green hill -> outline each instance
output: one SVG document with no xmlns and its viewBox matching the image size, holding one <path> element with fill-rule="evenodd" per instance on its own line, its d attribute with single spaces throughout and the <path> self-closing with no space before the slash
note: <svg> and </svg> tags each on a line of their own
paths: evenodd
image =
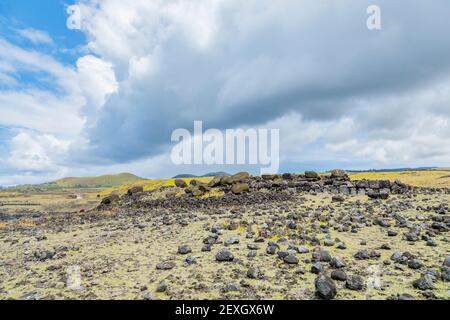
<svg viewBox="0 0 450 320">
<path fill-rule="evenodd" d="M 72 177 L 64 178 L 50 183 L 54 185 L 61 188 L 85 188 L 116 187 L 125 184 L 130 184 L 144 179 L 129 173 L 120 173 L 122 174 L 110 175 L 106 175 L 94 177 Z"/>
</svg>

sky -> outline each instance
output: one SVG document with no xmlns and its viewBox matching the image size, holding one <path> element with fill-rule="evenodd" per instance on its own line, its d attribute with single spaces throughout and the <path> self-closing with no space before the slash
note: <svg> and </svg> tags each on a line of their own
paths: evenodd
<svg viewBox="0 0 450 320">
<path fill-rule="evenodd" d="M 215 171 L 233 172 L 254 167 L 191 165 L 177 166 L 171 162 L 171 133 L 178 128 L 192 129 L 194 120 L 202 120 L 205 127 L 223 130 L 237 128 L 280 128 L 280 172 L 309 170 L 389 168 L 450 165 L 450 5 L 448 0 L 425 1 L 359 0 L 212 0 L 208 1 L 186 0 L 73 0 L 1 0 L 0 5 L 0 186 L 45 182 L 64 177 L 130 172 L 146 178 L 169 177 L 182 173 L 202 174 Z M 381 30 L 368 30 L 366 23 L 368 6 L 374 4 L 381 9 Z M 80 11 L 80 29 L 67 28 L 68 8 L 75 4 Z"/>
</svg>

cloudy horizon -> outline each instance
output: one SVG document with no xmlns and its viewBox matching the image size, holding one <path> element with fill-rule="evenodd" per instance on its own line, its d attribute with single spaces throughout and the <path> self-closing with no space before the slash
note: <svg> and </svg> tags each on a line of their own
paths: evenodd
<svg viewBox="0 0 450 320">
<path fill-rule="evenodd" d="M 217 171 L 233 172 L 244 168 L 235 166 L 176 166 L 170 162 L 171 134 L 177 127 L 192 130 L 194 121 L 202 120 L 205 126 L 222 130 L 237 128 L 280 128 L 280 171 L 327 170 L 335 168 L 364 169 L 450 166 L 450 19 L 450 3 L 445 0 L 428 1 L 348 0 L 288 0 L 281 3 L 272 0 L 150 1 L 91 0 L 67 1 L 44 0 L 34 3 L 5 0 L 0 7 L 0 186 L 46 182 L 67 176 L 81 176 L 128 172 L 147 178 L 174 176 L 183 173 L 201 174 Z M 373 3 L 381 8 L 381 30 L 368 30 L 366 23 L 368 16 L 366 10 Z M 80 30 L 72 30 L 66 27 L 68 5 L 77 5 L 81 14 Z M 46 12 L 40 18 L 34 12 Z"/>
</svg>

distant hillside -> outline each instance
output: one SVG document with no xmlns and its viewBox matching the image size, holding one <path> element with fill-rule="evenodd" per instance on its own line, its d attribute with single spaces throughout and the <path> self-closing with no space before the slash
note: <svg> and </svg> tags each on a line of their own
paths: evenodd
<svg viewBox="0 0 450 320">
<path fill-rule="evenodd" d="M 352 173 L 375 172 L 375 173 L 388 172 L 400 172 L 419 171 L 425 171 L 438 170 L 442 170 L 441 168 L 433 167 L 419 167 L 417 168 L 403 168 L 383 169 L 379 169 L 359 170 L 346 170 L 347 172 Z"/>
<path fill-rule="evenodd" d="M 129 184 L 143 179 L 139 177 L 129 173 L 120 173 L 122 174 L 110 175 L 106 175 L 94 177 L 70 177 L 58 180 L 51 183 L 56 185 L 62 188 L 85 188 L 108 187 L 114 187 L 119 186 L 125 184 Z"/>
<path fill-rule="evenodd" d="M 211 172 L 204 175 L 200 176 L 189 174 L 181 174 L 174 177 L 172 178 L 174 179 L 191 178 L 197 178 L 210 177 L 223 176 L 227 176 L 231 175 L 225 172 Z"/>
<path fill-rule="evenodd" d="M 42 191 L 77 188 L 111 188 L 146 180 L 129 173 L 121 173 L 121 174 L 97 176 L 98 177 L 70 177 L 46 183 L 34 185 L 23 185 L 6 188 L 3 190 L 18 191 Z"/>
</svg>

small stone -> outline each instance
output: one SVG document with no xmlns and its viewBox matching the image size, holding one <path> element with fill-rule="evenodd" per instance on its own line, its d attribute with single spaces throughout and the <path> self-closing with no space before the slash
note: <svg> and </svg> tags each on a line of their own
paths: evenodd
<svg viewBox="0 0 450 320">
<path fill-rule="evenodd" d="M 277 249 L 277 247 L 273 246 L 268 246 L 266 250 L 267 254 L 273 255 L 273 253 L 274 255 Z"/>
<path fill-rule="evenodd" d="M 221 249 L 216 255 L 216 260 L 220 262 L 229 262 L 234 260 L 234 258 L 233 254 L 229 251 L 225 249 Z"/>
<path fill-rule="evenodd" d="M 446 256 L 444 260 L 443 265 L 445 267 L 450 267 L 450 256 Z"/>
<path fill-rule="evenodd" d="M 315 262 L 317 263 L 313 263 L 313 265 L 311 267 L 311 273 L 315 274 L 319 274 L 323 272 L 324 269 L 321 263 L 319 262 Z"/>
<path fill-rule="evenodd" d="M 235 237 L 231 237 L 227 239 L 226 239 L 224 243 L 225 246 L 230 246 L 235 244 L 239 244 L 239 238 Z"/>
<path fill-rule="evenodd" d="M 205 244 L 202 248 L 202 252 L 210 252 L 212 250 L 212 246 L 209 244 Z"/>
<path fill-rule="evenodd" d="M 195 257 L 189 256 L 185 258 L 184 262 L 189 265 L 194 264 L 198 263 L 197 262 Z"/>
<path fill-rule="evenodd" d="M 157 263 L 156 269 L 159 270 L 169 270 L 174 268 L 175 267 L 175 263 L 171 261 L 164 261 L 166 262 L 162 262 L 158 264 Z"/>
<path fill-rule="evenodd" d="M 192 252 L 192 249 L 187 245 L 183 245 L 178 248 L 178 253 L 183 255 L 188 254 Z"/>
<path fill-rule="evenodd" d="M 251 279 L 259 279 L 261 274 L 260 269 L 256 267 L 250 267 L 248 271 L 247 272 L 247 277 Z"/>
<path fill-rule="evenodd" d="M 298 253 L 300 254 L 304 254 L 309 253 L 309 249 L 308 249 L 305 247 L 301 246 L 297 248 Z"/>
<path fill-rule="evenodd" d="M 398 235 L 398 234 L 397 232 L 392 230 L 388 230 L 387 235 L 390 237 L 394 237 Z"/>
<path fill-rule="evenodd" d="M 408 267 L 415 270 L 420 268 L 423 267 L 423 263 L 420 261 L 416 259 L 412 259 L 408 261 Z"/>
<path fill-rule="evenodd" d="M 164 280 L 162 281 L 158 284 L 158 285 L 156 289 L 156 292 L 161 293 L 166 291 L 168 286 L 167 285 L 167 284 L 165 280 Z"/>
<path fill-rule="evenodd" d="M 363 290 L 364 288 L 364 281 L 362 277 L 357 275 L 354 275 L 347 279 L 346 283 L 346 287 L 351 290 L 358 291 Z"/>
<path fill-rule="evenodd" d="M 330 266 L 337 269 L 344 268 L 346 266 L 344 262 L 341 258 L 337 257 L 333 257 L 331 261 L 330 262 Z"/>
<path fill-rule="evenodd" d="M 338 242 L 336 246 L 338 249 L 345 250 L 347 248 L 345 244 L 346 243 L 340 242 Z"/>
<path fill-rule="evenodd" d="M 346 273 L 342 270 L 333 270 L 331 273 L 331 278 L 334 280 L 341 281 L 345 281 L 347 280 L 347 276 Z"/>
<path fill-rule="evenodd" d="M 284 262 L 288 264 L 298 264 L 299 262 L 298 258 L 294 255 L 292 254 L 288 254 L 290 255 L 285 256 L 283 259 Z"/>
<path fill-rule="evenodd" d="M 370 255 L 368 251 L 366 250 L 360 250 L 362 251 L 358 251 L 354 256 L 355 259 L 358 260 L 365 260 L 370 259 Z"/>
</svg>

